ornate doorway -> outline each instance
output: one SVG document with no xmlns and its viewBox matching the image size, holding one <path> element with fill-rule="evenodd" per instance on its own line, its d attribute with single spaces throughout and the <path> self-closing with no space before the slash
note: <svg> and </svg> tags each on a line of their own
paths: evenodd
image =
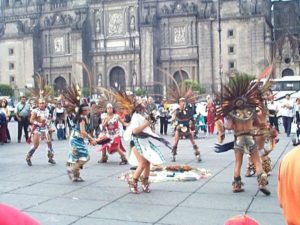
<svg viewBox="0 0 300 225">
<path fill-rule="evenodd" d="M 67 84 L 66 80 L 62 77 L 61 76 L 57 77 L 54 81 L 54 90 L 55 92 L 59 92 L 66 89 Z"/>
<path fill-rule="evenodd" d="M 189 79 L 189 77 L 187 73 L 188 72 L 186 72 L 183 70 L 178 70 L 180 71 L 176 71 L 173 76 L 174 78 L 177 82 L 177 83 L 181 83 L 185 80 Z"/>
<path fill-rule="evenodd" d="M 114 67 L 110 72 L 109 78 L 110 80 L 110 87 L 119 90 L 124 90 L 126 89 L 126 85 L 125 72 L 121 67 L 117 66 L 118 67 Z"/>
<path fill-rule="evenodd" d="M 292 69 L 286 68 L 288 69 L 284 69 L 282 72 L 282 77 L 289 76 L 294 76 L 294 71 Z"/>
</svg>

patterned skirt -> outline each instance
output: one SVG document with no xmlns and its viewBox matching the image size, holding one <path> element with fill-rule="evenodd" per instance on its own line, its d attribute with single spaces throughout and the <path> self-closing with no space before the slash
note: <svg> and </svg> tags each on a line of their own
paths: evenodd
<svg viewBox="0 0 300 225">
<path fill-rule="evenodd" d="M 76 137 L 71 137 L 70 140 L 71 149 L 69 152 L 68 159 L 68 163 L 75 163 L 79 161 L 77 160 L 87 161 L 89 158 L 89 153 L 83 138 L 74 136 Z"/>
<path fill-rule="evenodd" d="M 136 149 L 139 153 L 142 156 L 151 163 L 155 165 L 159 165 L 164 163 L 165 161 L 165 159 L 163 155 L 156 145 L 153 143 L 147 138 L 148 139 L 141 139 L 133 136 L 132 139 L 133 142 Z M 135 166 L 139 163 L 138 162 L 134 154 L 131 149 L 130 150 L 127 155 L 127 158 L 130 164 Z"/>
</svg>

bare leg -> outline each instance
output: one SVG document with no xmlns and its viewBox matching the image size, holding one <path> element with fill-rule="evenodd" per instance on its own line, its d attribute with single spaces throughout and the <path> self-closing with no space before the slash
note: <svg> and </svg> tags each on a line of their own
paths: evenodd
<svg viewBox="0 0 300 225">
<path fill-rule="evenodd" d="M 175 162 L 176 158 L 175 160 L 175 156 L 177 155 L 177 148 L 180 137 L 179 131 L 178 131 L 176 127 L 175 134 L 175 140 L 172 151 L 173 158 L 172 161 Z"/>
<path fill-rule="evenodd" d="M 145 168 L 146 164 L 145 162 L 147 161 L 144 157 L 143 158 L 137 150 L 136 147 L 132 147 L 132 150 L 136 157 L 138 162 L 138 164 L 137 168 L 134 173 L 133 176 L 132 180 L 128 180 L 128 184 L 131 192 L 137 194 L 138 192 L 138 180 L 143 172 Z"/>
<path fill-rule="evenodd" d="M 100 163 L 106 163 L 108 159 L 107 154 L 107 148 L 106 148 L 102 150 L 102 158 L 97 162 Z"/>
<path fill-rule="evenodd" d="M 144 163 L 145 164 L 144 167 L 143 175 L 142 184 L 142 188 L 144 192 L 149 193 L 151 192 L 149 188 L 149 183 L 150 167 L 150 162 L 146 160 Z"/>
<path fill-rule="evenodd" d="M 251 177 L 255 175 L 256 171 L 255 166 L 250 156 L 251 155 L 247 155 L 248 157 L 248 161 L 247 170 L 245 176 L 246 177 Z"/>
<path fill-rule="evenodd" d="M 240 177 L 242 163 L 243 159 L 243 152 L 239 150 L 235 150 L 235 159 L 234 176 L 234 180 L 232 184 L 233 188 L 233 192 L 241 192 L 245 190 L 242 188 L 243 184 L 241 180 L 241 175 Z"/>
<path fill-rule="evenodd" d="M 200 156 L 200 152 L 196 143 L 194 139 L 194 132 L 192 132 L 194 131 L 190 132 L 190 137 L 189 137 L 192 144 L 193 145 L 194 153 L 196 157 L 198 162 L 202 161 Z"/>
<path fill-rule="evenodd" d="M 34 134 L 33 135 L 33 146 L 28 153 L 26 157 L 26 161 L 28 165 L 28 166 L 32 166 L 31 158 L 38 147 L 39 145 L 40 139 L 40 135 L 36 133 Z"/>
<path fill-rule="evenodd" d="M 52 141 L 51 143 L 50 133 L 47 140 L 48 152 L 48 162 L 52 164 L 56 164 L 56 163 L 53 158 L 54 158 L 54 151 L 52 147 Z"/>
<path fill-rule="evenodd" d="M 270 191 L 267 188 L 268 181 L 267 176 L 267 175 L 263 170 L 260 156 L 258 151 L 256 149 L 251 155 L 252 160 L 255 165 L 257 173 L 257 177 L 259 189 L 261 191 L 266 195 L 270 195 Z"/>
<path fill-rule="evenodd" d="M 121 160 L 120 165 L 124 165 L 128 164 L 128 162 L 124 153 L 125 152 L 121 150 L 121 145 L 120 143 L 117 149 L 117 153 L 118 152 L 121 158 Z"/>
</svg>

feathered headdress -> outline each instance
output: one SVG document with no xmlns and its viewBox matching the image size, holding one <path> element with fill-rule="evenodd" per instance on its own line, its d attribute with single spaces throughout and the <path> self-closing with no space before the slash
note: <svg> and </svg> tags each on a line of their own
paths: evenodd
<svg viewBox="0 0 300 225">
<path fill-rule="evenodd" d="M 114 109 L 118 110 L 117 107 L 117 103 L 115 94 L 111 89 L 107 89 L 102 87 L 98 87 L 99 91 L 101 92 L 101 96 L 99 102 L 98 106 L 97 104 L 97 108 L 100 112 L 104 112 L 105 111 L 108 104 L 111 104 Z"/>
<path fill-rule="evenodd" d="M 115 110 L 116 109 L 119 113 L 129 114 L 132 115 L 136 108 L 139 102 L 138 101 L 134 95 L 130 95 L 128 94 L 124 91 L 119 91 L 108 89 L 102 87 L 97 89 L 101 92 L 101 97 L 100 99 L 98 109 L 99 107 L 100 111 L 105 111 L 106 109 L 107 104 L 111 104 Z"/>
<path fill-rule="evenodd" d="M 178 103 L 180 99 L 186 99 L 184 100 L 188 103 L 194 103 L 196 102 L 199 95 L 196 94 L 194 90 L 193 92 L 192 84 L 188 84 L 190 83 L 184 81 L 183 77 L 182 72 L 183 71 L 179 70 L 179 74 L 181 78 L 181 82 L 176 81 L 176 79 L 170 74 L 164 71 L 160 71 L 169 78 L 171 79 L 172 83 L 172 85 L 168 86 L 167 91 L 167 102 L 172 104 L 173 103 Z"/>
<path fill-rule="evenodd" d="M 64 91 L 65 105 L 65 107 L 68 113 L 76 113 L 78 108 L 79 108 L 80 104 L 81 94 L 81 90 L 79 86 L 73 83 Z"/>
<path fill-rule="evenodd" d="M 217 99 L 221 104 L 217 107 L 215 120 L 217 120 L 224 116 L 232 115 L 233 112 L 238 109 L 242 110 L 245 109 L 249 109 L 248 116 L 251 117 L 254 112 L 256 108 L 263 110 L 264 106 L 263 104 L 262 89 L 259 88 L 259 82 L 253 81 L 252 77 L 246 74 L 239 74 L 234 77 L 230 79 L 229 83 L 223 87 L 223 93 L 217 94 Z"/>
<path fill-rule="evenodd" d="M 48 101 L 49 99 L 49 98 L 52 94 L 50 87 L 48 90 L 46 87 L 46 82 L 44 78 L 39 74 L 38 73 L 36 77 L 35 75 L 35 80 L 36 86 L 33 88 L 27 88 L 29 91 L 31 95 L 31 100 L 37 101 L 36 102 L 36 104 L 39 100 Z"/>
</svg>

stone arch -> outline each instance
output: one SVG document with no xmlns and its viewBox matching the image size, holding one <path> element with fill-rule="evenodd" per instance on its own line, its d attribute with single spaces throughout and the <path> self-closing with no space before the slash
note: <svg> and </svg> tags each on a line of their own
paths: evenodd
<svg viewBox="0 0 300 225">
<path fill-rule="evenodd" d="M 58 77 L 54 80 L 54 91 L 57 92 L 63 90 L 65 90 L 67 86 L 67 83 L 64 77 L 60 76 Z"/>
<path fill-rule="evenodd" d="M 125 71 L 122 67 L 118 66 L 114 66 L 110 71 L 109 76 L 109 81 L 110 87 L 120 90 L 125 90 L 126 88 L 126 82 Z"/>
<path fill-rule="evenodd" d="M 185 80 L 189 79 L 189 76 L 187 72 L 183 70 L 179 70 L 175 72 L 173 76 L 174 78 L 177 82 L 177 83 L 181 83 Z"/>
<path fill-rule="evenodd" d="M 282 77 L 289 76 L 294 76 L 294 71 L 292 69 L 288 68 L 287 68 L 283 70 L 282 73 Z"/>
</svg>

